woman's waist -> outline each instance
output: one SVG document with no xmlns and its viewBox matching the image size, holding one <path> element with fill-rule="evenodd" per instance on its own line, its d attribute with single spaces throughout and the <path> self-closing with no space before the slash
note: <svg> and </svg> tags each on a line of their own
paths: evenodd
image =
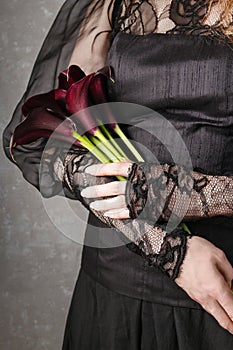
<svg viewBox="0 0 233 350">
<path fill-rule="evenodd" d="M 95 248 L 85 246 L 83 250 L 81 268 L 92 278 L 107 288 L 115 292 L 129 297 L 166 305 L 200 309 L 200 306 L 195 302 L 174 282 L 168 277 L 155 267 L 151 266 L 140 256 L 133 253 L 125 246 L 114 248 Z"/>
</svg>

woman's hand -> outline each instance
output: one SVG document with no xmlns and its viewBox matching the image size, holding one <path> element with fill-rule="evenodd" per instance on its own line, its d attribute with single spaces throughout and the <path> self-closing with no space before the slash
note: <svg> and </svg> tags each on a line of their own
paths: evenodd
<svg viewBox="0 0 233 350">
<path fill-rule="evenodd" d="M 126 181 L 121 181 L 117 180 L 103 185 L 90 186 L 81 191 L 81 196 L 87 198 L 95 198 L 99 200 L 94 201 L 90 204 L 90 208 L 94 209 L 98 211 L 104 211 L 104 215 L 116 219 L 125 219 L 129 218 L 129 211 L 127 208 L 125 199 Z M 119 175 L 127 178 L 130 167 L 131 169 L 132 161 L 128 160 L 121 162 L 105 164 L 98 164 L 92 165 L 86 168 L 85 173 L 97 176 L 115 176 Z M 103 197 L 112 197 L 105 199 L 99 199 Z"/>
<path fill-rule="evenodd" d="M 196 301 L 209 313 L 216 319 L 221 326 L 233 334 L 233 296 L 231 288 L 231 285 L 233 277 L 233 269 L 226 257 L 223 251 L 214 246 L 212 243 L 200 237 L 194 236 L 188 241 L 187 252 L 179 274 L 175 281 L 192 299 Z"/>
</svg>

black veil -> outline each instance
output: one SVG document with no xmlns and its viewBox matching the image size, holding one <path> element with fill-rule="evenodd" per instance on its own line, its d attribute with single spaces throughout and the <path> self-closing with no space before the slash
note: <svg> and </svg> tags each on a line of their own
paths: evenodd
<svg viewBox="0 0 233 350">
<path fill-rule="evenodd" d="M 26 89 L 21 99 L 15 109 L 11 120 L 3 132 L 3 147 L 8 158 L 12 160 L 9 150 L 10 138 L 15 128 L 22 120 L 23 116 L 21 112 L 21 108 L 24 102 L 32 95 L 43 93 L 55 88 L 57 84 L 57 79 L 59 72 L 65 69 L 71 64 L 76 64 L 80 66 L 86 74 L 105 66 L 105 61 L 110 43 L 112 30 L 112 15 L 115 7 L 114 0 L 67 0 L 60 9 L 44 41 L 36 60 Z M 38 139 L 37 141 L 25 146 L 17 146 L 14 150 L 14 157 L 17 165 L 21 170 L 26 180 L 39 189 L 39 171 L 41 158 L 46 141 L 45 139 Z"/>
</svg>

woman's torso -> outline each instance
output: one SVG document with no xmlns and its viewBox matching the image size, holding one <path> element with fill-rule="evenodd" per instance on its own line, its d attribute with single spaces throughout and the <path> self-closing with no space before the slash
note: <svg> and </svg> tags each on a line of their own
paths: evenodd
<svg viewBox="0 0 233 350">
<path fill-rule="evenodd" d="M 233 67 L 231 63 L 233 56 L 233 48 L 209 36 L 197 35 L 151 33 L 147 35 L 130 34 L 119 30 L 114 33 L 106 64 L 113 66 L 115 84 L 109 83 L 108 90 L 109 101 L 135 103 L 159 112 L 169 123 L 180 136 L 186 146 L 194 168 L 201 168 L 202 172 L 219 175 L 233 175 Z M 193 301 L 177 286 L 153 266 L 149 266 L 143 258 L 129 251 L 126 246 L 111 248 L 92 248 L 85 245 L 83 253 L 82 264 L 84 269 L 96 279 L 108 287 L 126 295 L 161 303 L 199 308 L 198 304 Z M 166 127 L 159 130 L 160 141 L 154 136 L 158 131 L 155 117 L 136 119 L 137 128 L 130 126 L 127 131 L 129 136 L 145 146 L 144 155 L 147 160 L 149 152 L 162 163 L 172 161 L 171 148 L 176 154 L 180 153 L 173 138 Z M 231 237 L 233 229 L 233 218 L 216 217 L 188 223 L 192 232 L 209 240 L 225 251 L 229 259 L 233 264 L 233 241 Z M 91 213 L 86 234 L 86 241 L 95 235 L 96 242 L 104 242 L 103 225 Z M 135 120 L 126 120 L 126 124 L 135 124 Z M 109 229 L 108 238 L 113 234 Z M 151 131 L 145 133 L 144 128 Z M 160 142 L 166 138 L 166 142 Z"/>
</svg>

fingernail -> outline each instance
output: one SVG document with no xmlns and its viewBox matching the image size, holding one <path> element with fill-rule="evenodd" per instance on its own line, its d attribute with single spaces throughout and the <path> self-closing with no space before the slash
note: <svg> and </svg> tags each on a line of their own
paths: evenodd
<svg viewBox="0 0 233 350">
<path fill-rule="evenodd" d="M 91 197 L 91 191 L 88 189 L 83 189 L 80 194 L 81 194 L 82 197 L 87 197 L 85 198 Z"/>
<path fill-rule="evenodd" d="M 119 211 L 107 211 L 104 213 L 102 214 L 108 216 L 109 216 L 121 213 L 122 210 L 117 210 Z"/>
<path fill-rule="evenodd" d="M 99 210 L 99 203 L 97 202 L 93 202 L 91 203 L 90 204 L 90 208 L 97 210 Z"/>
<path fill-rule="evenodd" d="M 93 165 L 89 166 L 83 171 L 86 173 L 93 175 L 95 175 L 97 171 L 98 167 L 99 166 Z"/>
</svg>

